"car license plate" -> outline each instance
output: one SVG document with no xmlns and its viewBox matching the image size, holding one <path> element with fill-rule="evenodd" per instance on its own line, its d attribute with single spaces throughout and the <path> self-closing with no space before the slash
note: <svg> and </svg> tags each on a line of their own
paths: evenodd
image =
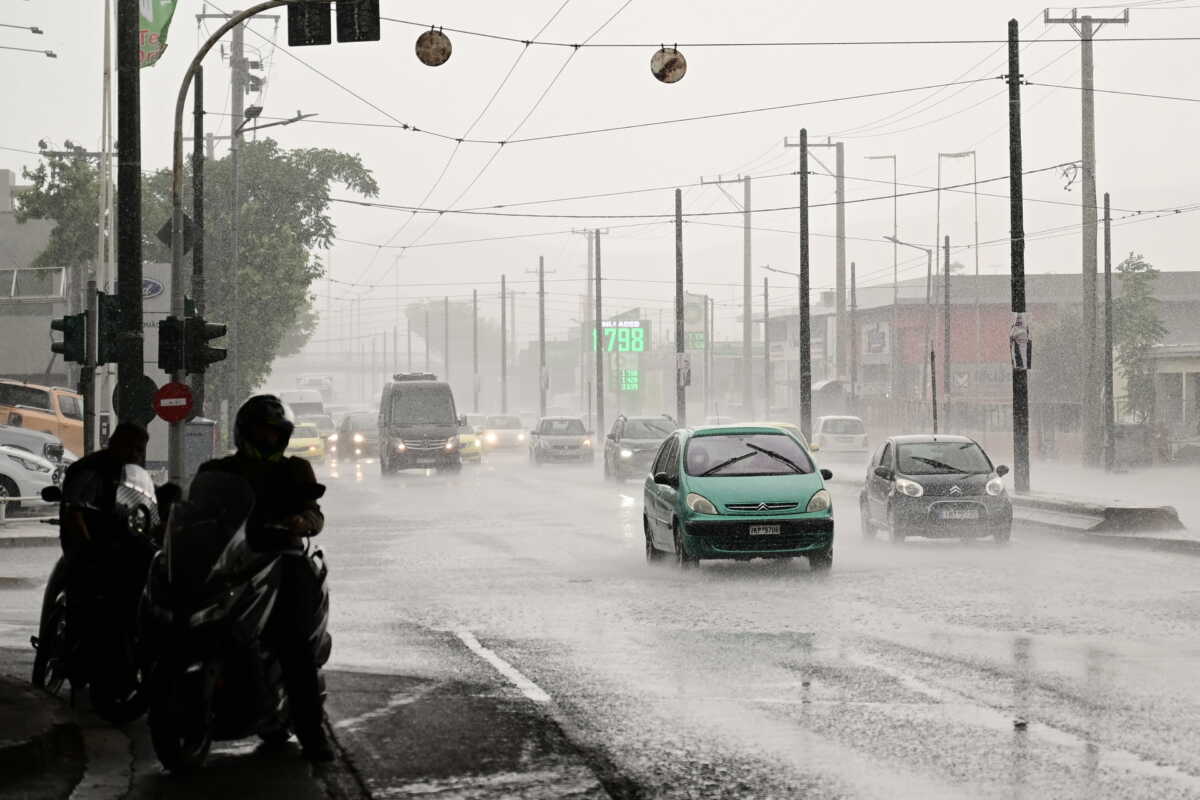
<svg viewBox="0 0 1200 800">
<path fill-rule="evenodd" d="M 754 536 L 780 535 L 781 531 L 781 525 L 753 525 L 749 527 L 749 535 Z"/>
<path fill-rule="evenodd" d="M 437 463 L 437 460 L 433 458 L 419 458 L 414 461 L 418 465 L 433 465 Z"/>
<path fill-rule="evenodd" d="M 940 513 L 940 518 L 944 520 L 974 520 L 979 519 L 979 512 L 975 509 L 943 509 Z"/>
</svg>

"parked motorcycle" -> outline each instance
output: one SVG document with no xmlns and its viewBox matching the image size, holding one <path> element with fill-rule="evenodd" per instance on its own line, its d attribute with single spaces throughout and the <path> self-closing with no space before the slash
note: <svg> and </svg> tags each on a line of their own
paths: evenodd
<svg viewBox="0 0 1200 800">
<path fill-rule="evenodd" d="M 202 472 L 193 480 L 187 500 L 176 504 L 168 522 L 163 547 L 151 567 L 142 606 L 142 631 L 153 661 L 150 676 L 149 722 L 153 747 L 163 767 L 177 774 L 202 766 L 214 741 L 241 739 L 256 735 L 268 742 L 286 742 L 291 726 L 280 662 L 261 637 L 278 598 L 282 558 L 303 558 L 314 572 L 320 597 L 310 639 L 319 666 L 329 658 L 327 568 L 320 548 L 303 539 L 294 551 L 257 553 L 247 542 L 246 527 L 255 503 L 250 485 L 240 477 L 221 472 Z M 324 487 L 314 483 L 314 500 L 324 493 Z"/>
<path fill-rule="evenodd" d="M 67 561 L 61 556 L 53 569 L 44 594 L 38 635 L 30 640 L 36 651 L 31 682 L 56 694 L 69 680 L 73 696 L 86 685 L 94 711 L 117 726 L 134 720 L 145 712 L 146 702 L 137 643 L 137 600 L 147 567 L 158 547 L 157 538 L 161 531 L 158 496 L 150 475 L 139 465 L 125 465 L 114 504 L 116 530 L 106 532 L 106 548 L 78 558 L 94 557 L 92 563 L 78 563 L 73 593 L 68 591 Z M 46 502 L 62 501 L 59 487 L 47 487 L 42 494 Z"/>
</svg>

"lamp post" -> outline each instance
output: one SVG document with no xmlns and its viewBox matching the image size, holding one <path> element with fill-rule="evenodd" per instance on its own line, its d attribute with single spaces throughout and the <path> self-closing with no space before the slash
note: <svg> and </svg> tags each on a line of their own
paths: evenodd
<svg viewBox="0 0 1200 800">
<path fill-rule="evenodd" d="M 928 364 L 927 355 L 932 350 L 930 315 L 932 311 L 932 277 L 934 248 L 930 248 L 902 241 L 893 236 L 884 236 L 884 240 L 891 241 L 894 245 L 907 247 L 925 252 L 927 259 L 927 277 L 926 300 L 925 331 L 925 343 L 923 358 L 921 395 L 924 396 L 926 380 L 925 369 Z"/>
<path fill-rule="evenodd" d="M 898 256 L 899 246 L 897 241 L 898 237 L 898 188 L 897 155 L 891 155 L 867 156 L 866 160 L 890 160 L 892 164 L 893 180 L 893 290 L 892 327 L 889 344 L 891 355 L 891 366 L 890 371 L 891 377 L 889 390 L 891 397 L 895 398 L 897 387 L 897 376 L 899 364 L 897 352 L 898 338 Z"/>
<path fill-rule="evenodd" d="M 979 364 L 981 352 L 980 275 L 979 224 L 979 187 L 977 163 L 977 152 L 973 150 L 958 152 L 938 154 L 939 175 L 938 180 L 938 236 L 937 241 L 941 243 L 940 218 L 941 160 L 970 158 L 972 162 L 973 192 L 975 272 L 975 287 L 974 294 L 975 316 L 975 364 Z"/>
</svg>

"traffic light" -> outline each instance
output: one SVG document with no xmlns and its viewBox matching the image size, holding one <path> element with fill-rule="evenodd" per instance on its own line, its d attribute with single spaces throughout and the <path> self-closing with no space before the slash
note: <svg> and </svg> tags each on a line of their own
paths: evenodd
<svg viewBox="0 0 1200 800">
<path fill-rule="evenodd" d="M 117 296 L 98 291 L 97 364 L 116 363 L 119 359 L 119 351 L 118 342 L 121 334 L 120 325 L 120 304 Z"/>
<path fill-rule="evenodd" d="M 380 41 L 380 11 L 379 0 L 344 0 L 336 4 L 337 41 L 344 42 Z"/>
<path fill-rule="evenodd" d="M 158 322 L 158 367 L 168 373 L 173 373 L 183 369 L 183 363 L 184 321 L 170 316 Z"/>
<path fill-rule="evenodd" d="M 63 333 L 63 340 L 52 342 L 51 347 L 52 352 L 63 356 L 64 361 L 76 363 L 86 363 L 86 313 L 79 313 L 52 320 L 50 324 L 51 330 Z"/>
<path fill-rule="evenodd" d="M 211 340 L 226 336 L 227 328 L 225 324 L 208 322 L 200 317 L 185 318 L 185 336 L 184 367 L 186 372 L 194 374 L 205 372 L 209 364 L 225 360 L 227 353 L 225 348 L 211 347 L 207 343 Z"/>
</svg>

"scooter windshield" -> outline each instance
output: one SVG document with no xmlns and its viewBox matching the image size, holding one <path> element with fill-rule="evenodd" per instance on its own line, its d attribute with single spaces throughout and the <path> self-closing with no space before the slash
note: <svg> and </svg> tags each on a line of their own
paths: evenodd
<svg viewBox="0 0 1200 800">
<path fill-rule="evenodd" d="M 192 481 L 187 500 L 173 505 L 165 536 L 164 549 L 171 583 L 178 589 L 196 591 L 203 587 L 222 556 L 237 536 L 244 540 L 244 525 L 254 505 L 253 491 L 248 482 L 238 476 L 217 472 L 200 472 Z"/>
</svg>

